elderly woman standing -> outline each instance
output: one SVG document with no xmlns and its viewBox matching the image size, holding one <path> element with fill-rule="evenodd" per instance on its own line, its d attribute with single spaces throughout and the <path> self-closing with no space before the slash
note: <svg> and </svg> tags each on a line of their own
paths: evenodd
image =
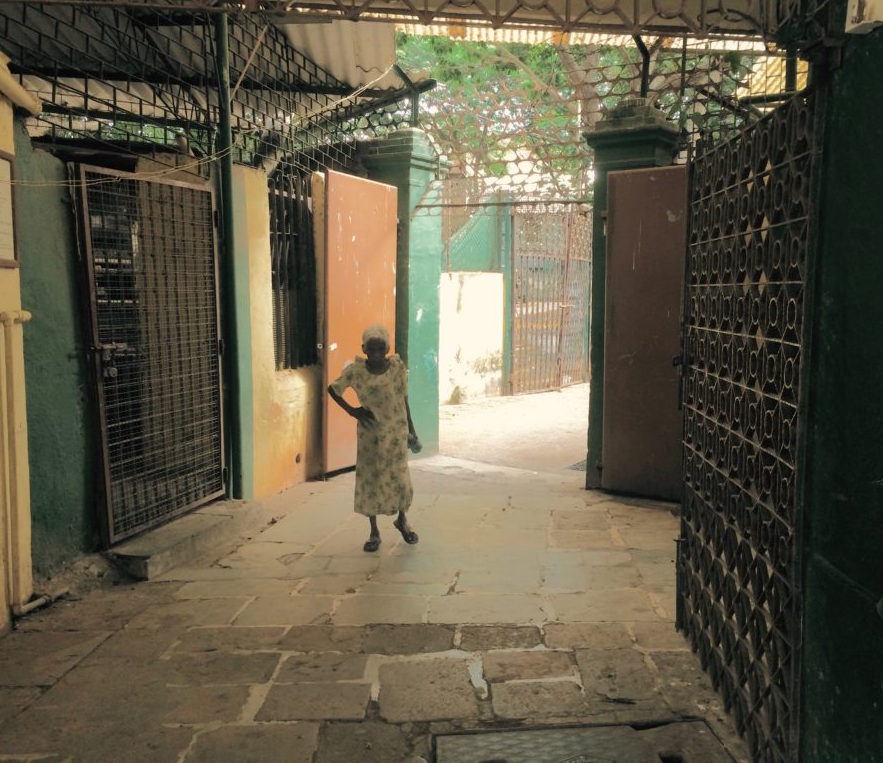
<svg viewBox="0 0 883 763">
<path fill-rule="evenodd" d="M 370 535 L 363 547 L 366 552 L 376 552 L 381 541 L 376 519 L 377 514 L 398 515 L 393 524 L 408 544 L 418 543 L 418 536 L 408 525 L 405 514 L 411 504 L 413 493 L 407 459 L 408 447 L 419 453 L 420 445 L 413 424 L 407 398 L 408 370 L 397 354 L 388 357 L 390 343 L 388 331 L 379 323 L 366 328 L 362 336 L 362 349 L 366 357 L 357 357 L 344 368 L 339 378 L 329 386 L 328 391 L 333 400 L 357 421 L 357 449 L 354 511 L 369 517 Z M 360 407 L 353 407 L 341 396 L 349 386 L 358 396 Z"/>
</svg>

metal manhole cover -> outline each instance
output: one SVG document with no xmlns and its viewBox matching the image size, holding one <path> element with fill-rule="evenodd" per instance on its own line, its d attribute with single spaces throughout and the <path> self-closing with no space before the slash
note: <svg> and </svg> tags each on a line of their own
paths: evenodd
<svg viewBox="0 0 883 763">
<path fill-rule="evenodd" d="M 705 763 L 730 763 L 732 758 L 704 723 L 696 721 L 663 724 L 643 731 L 628 726 L 575 727 L 440 735 L 435 738 L 436 763 L 667 763 L 675 761 L 701 760 Z"/>
</svg>

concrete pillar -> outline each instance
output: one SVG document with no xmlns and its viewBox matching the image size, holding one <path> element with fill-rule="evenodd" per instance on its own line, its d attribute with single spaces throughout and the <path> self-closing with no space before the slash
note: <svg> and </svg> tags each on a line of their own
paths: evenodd
<svg viewBox="0 0 883 763">
<path fill-rule="evenodd" d="M 597 124 L 594 131 L 584 136 L 595 153 L 594 165 L 591 312 L 590 343 L 590 367 L 591 371 L 586 476 L 586 489 L 597 489 L 601 483 L 601 468 L 603 409 L 606 260 L 607 175 L 613 171 L 671 165 L 673 159 L 679 134 L 678 128 L 666 120 L 665 116 L 643 99 L 633 99 L 623 103 Z"/>
<path fill-rule="evenodd" d="M 442 261 L 441 215 L 439 210 L 418 210 L 417 206 L 438 190 L 432 184 L 439 174 L 439 157 L 423 131 L 410 128 L 397 131 L 387 137 L 362 144 L 361 158 L 370 179 L 395 186 L 398 190 L 398 219 L 396 309 L 396 350 L 409 366 L 409 400 L 415 427 L 427 454 L 438 451 L 438 406 L 439 285 Z"/>
</svg>

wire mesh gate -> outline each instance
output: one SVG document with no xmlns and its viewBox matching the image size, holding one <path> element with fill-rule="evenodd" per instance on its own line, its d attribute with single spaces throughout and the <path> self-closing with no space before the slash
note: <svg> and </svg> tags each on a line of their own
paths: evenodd
<svg viewBox="0 0 883 763">
<path fill-rule="evenodd" d="M 510 386 L 513 394 L 554 389 L 586 381 L 588 377 L 588 320 L 591 267 L 591 223 L 588 214 L 580 212 L 556 212 L 516 209 L 513 214 L 512 272 L 513 276 L 512 325 L 512 364 Z"/>
<path fill-rule="evenodd" d="M 798 545 L 797 454 L 807 261 L 811 244 L 814 207 L 812 175 L 819 147 L 814 94 L 799 95 L 730 141 L 698 151 L 693 170 L 690 237 L 686 279 L 684 411 L 684 495 L 678 561 L 678 627 L 686 632 L 758 761 L 795 760 L 800 613 L 800 577 L 795 558 Z"/>
<path fill-rule="evenodd" d="M 82 167 L 80 171 L 93 356 L 102 447 L 106 542 L 113 543 L 159 523 L 224 493 L 219 326 L 212 192 L 204 187 L 171 181 L 151 182 L 104 170 Z"/>
</svg>

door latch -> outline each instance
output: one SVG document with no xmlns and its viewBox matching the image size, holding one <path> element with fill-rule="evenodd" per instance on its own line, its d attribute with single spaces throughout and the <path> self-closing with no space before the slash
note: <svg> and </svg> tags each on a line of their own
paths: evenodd
<svg viewBox="0 0 883 763">
<path fill-rule="evenodd" d="M 127 351 L 131 348 L 127 343 L 121 343 L 113 342 L 111 343 L 103 343 L 92 347 L 93 352 L 99 353 L 102 367 L 102 373 L 105 378 L 116 378 L 118 374 L 118 370 L 114 364 L 116 353 Z"/>
</svg>

